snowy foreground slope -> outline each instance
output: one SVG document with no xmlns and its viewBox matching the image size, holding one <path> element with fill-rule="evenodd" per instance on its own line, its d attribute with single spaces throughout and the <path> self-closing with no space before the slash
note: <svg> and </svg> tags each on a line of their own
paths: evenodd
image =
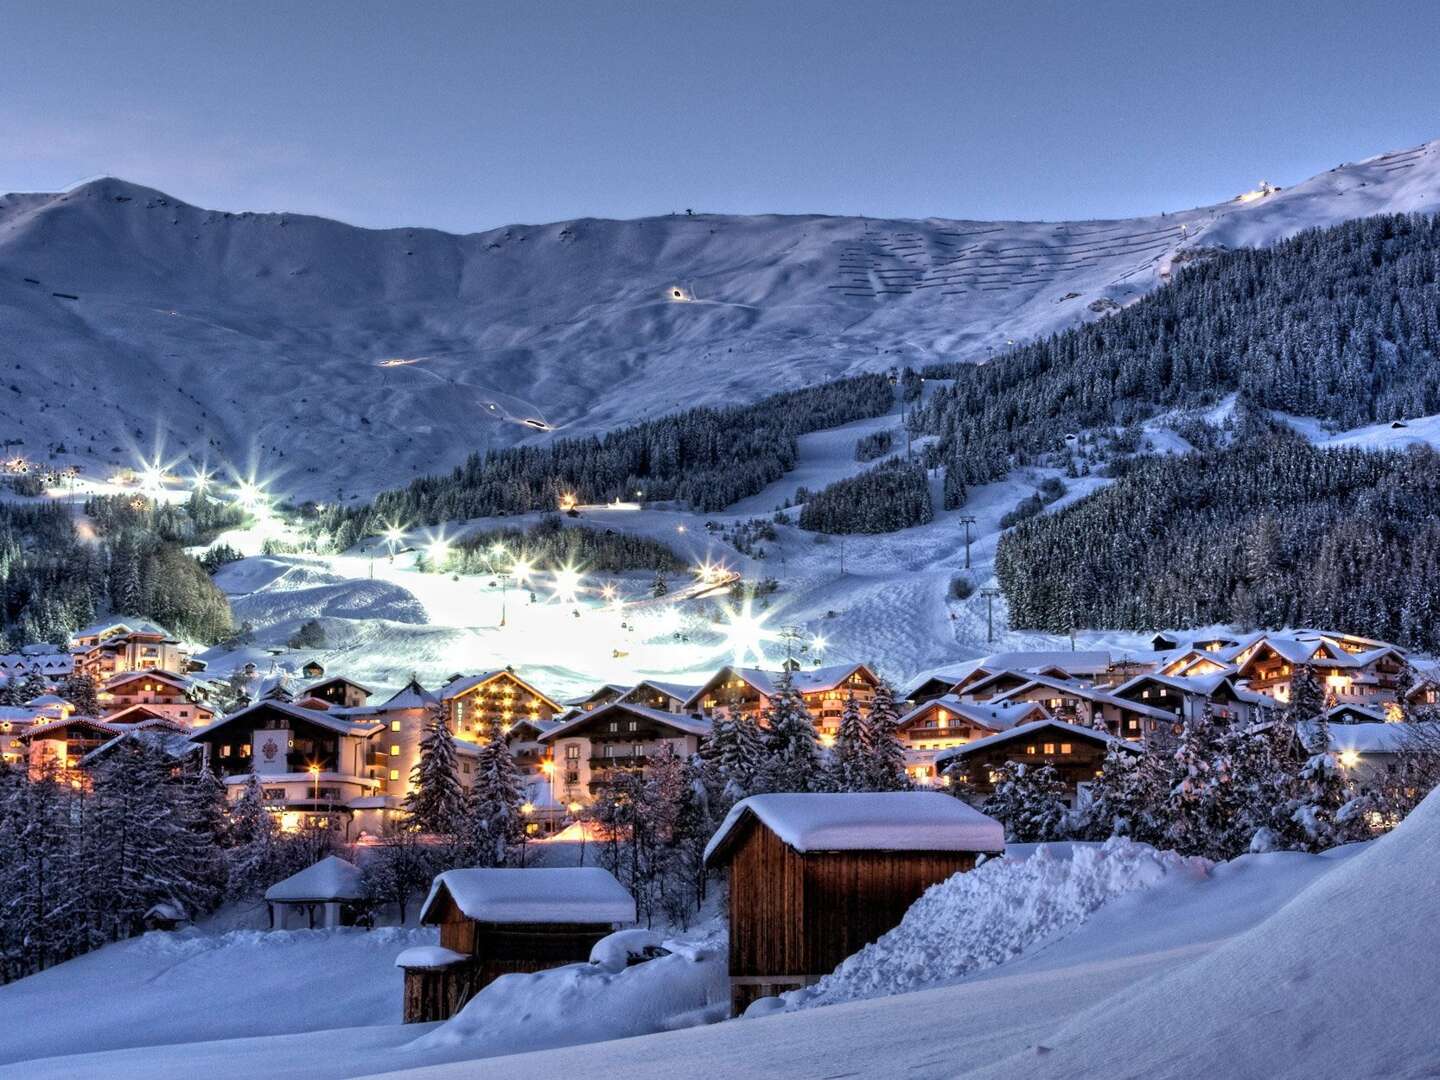
<svg viewBox="0 0 1440 1080">
<path fill-rule="evenodd" d="M 524 1080 L 570 1075 L 641 1080 L 695 1076 L 832 1080 L 839 1077 L 1070 1077 L 1101 1076 L 1350 1077 L 1432 1075 L 1440 1059 L 1429 1018 L 1437 988 L 1432 937 L 1440 902 L 1440 799 L 1434 795 L 1391 836 L 1317 856 L 1288 852 L 1251 855 L 1206 870 L 1202 862 L 1122 852 L 1110 871 L 1094 860 L 1070 874 L 1056 864 L 1009 876 L 994 897 L 972 896 L 986 914 L 963 925 L 999 935 L 992 967 L 981 950 L 917 924 L 908 944 L 894 939 L 876 955 L 876 978 L 862 977 L 853 958 L 828 983 L 825 1001 L 931 984 L 928 989 L 565 1049 L 490 1057 L 520 1048 L 596 1037 L 617 997 L 604 995 L 603 978 L 520 976 L 536 994 L 547 981 L 565 1000 L 532 1000 L 516 986 L 495 994 L 475 1016 L 451 1025 L 399 1025 L 375 1019 L 374 999 L 399 993 L 398 979 L 372 962 L 364 975 L 346 960 L 332 986 L 332 1009 L 356 1002 L 355 1025 L 331 1028 L 284 1018 L 287 980 L 308 978 L 298 964 L 326 965 L 315 955 L 277 947 L 270 968 L 248 967 L 210 989 L 217 1016 L 207 1021 L 163 1015 L 184 984 L 182 975 L 113 946 L 95 954 L 96 963 L 127 974 L 118 994 L 94 994 L 96 970 L 62 964 L 43 985 L 30 979 L 0 990 L 0 1011 L 25 1023 L 56 1015 L 67 991 L 94 1015 L 88 1024 L 69 1025 L 64 1043 L 45 1042 L 49 1058 L 0 1067 L 0 1074 L 38 1078 L 82 1076 L 180 1078 L 264 1075 L 275 1080 L 385 1074 L 427 1080 L 480 1076 Z M 566 1007 L 588 1018 L 572 1032 L 551 1022 Z M 1054 909 L 1026 882 L 1059 884 Z M 233 1038 L 266 1025 L 296 1034 Z M 149 997 L 159 1015 L 146 1022 L 140 1002 Z M 1051 858 L 1066 859 L 1070 846 L 1056 844 Z M 117 1015 L 131 1024 L 122 1037 Z M 623 976 L 632 984 L 644 966 Z"/>
<path fill-rule="evenodd" d="M 328 500 L 374 491 L 453 464 L 474 448 L 545 438 L 527 420 L 570 432 L 593 431 L 700 403 L 730 403 L 852 372 L 954 359 L 981 360 L 1008 342 L 1061 329 L 1153 289 L 1187 248 L 1268 244 L 1301 228 L 1375 213 L 1440 208 L 1440 142 L 1335 169 L 1277 194 L 1133 220 L 1043 223 L 703 215 L 613 221 L 589 219 L 458 236 L 422 229 L 366 230 L 303 215 L 212 212 L 116 179 L 97 180 L 61 194 L 0 194 L 0 362 L 11 385 L 0 398 L 0 430 L 41 461 L 58 440 L 93 473 L 156 452 L 275 477 L 277 493 Z"/>
</svg>

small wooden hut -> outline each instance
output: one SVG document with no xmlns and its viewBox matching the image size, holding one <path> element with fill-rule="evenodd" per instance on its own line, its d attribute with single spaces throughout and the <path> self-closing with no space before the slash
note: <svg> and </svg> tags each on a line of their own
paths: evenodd
<svg viewBox="0 0 1440 1080">
<path fill-rule="evenodd" d="M 320 927 L 348 926 L 353 920 L 354 906 L 364 898 L 361 870 L 352 863 L 336 856 L 329 856 L 270 887 L 265 894 L 271 928 L 289 929 L 290 915 L 304 913 L 309 928 L 316 929 L 318 913 Z M 279 919 L 277 928 L 277 906 L 279 910 Z"/>
<path fill-rule="evenodd" d="M 1001 824 L 946 793 L 922 792 L 774 794 L 750 797 L 736 804 L 706 848 L 707 864 L 729 866 L 729 963 L 732 1011 L 738 1016 L 754 1000 L 812 984 L 854 953 L 897 925 L 912 903 L 930 886 L 973 867 L 979 854 L 1003 851 L 1004 835 Z"/>
<path fill-rule="evenodd" d="M 569 963 L 587 961 L 595 942 L 636 918 L 633 898 L 608 871 L 594 867 L 560 868 L 494 868 L 449 870 L 436 878 L 420 915 L 421 923 L 440 926 L 440 948 L 431 950 L 408 950 L 396 961 L 405 971 L 404 1021 L 419 1022 L 448 1019 L 475 993 L 502 974 L 539 971 Z"/>
</svg>

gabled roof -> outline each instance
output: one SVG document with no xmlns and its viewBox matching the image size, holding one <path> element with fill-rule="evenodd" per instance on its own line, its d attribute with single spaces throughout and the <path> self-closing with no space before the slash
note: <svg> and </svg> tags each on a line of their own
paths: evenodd
<svg viewBox="0 0 1440 1080">
<path fill-rule="evenodd" d="M 168 712 L 162 711 L 164 707 L 160 707 L 139 703 L 106 715 L 103 720 L 110 725 L 135 725 L 151 720 L 162 720 L 173 723 Z M 204 709 L 213 713 L 208 707 L 196 705 L 197 710 Z"/>
<path fill-rule="evenodd" d="M 322 679 L 307 686 L 301 691 L 302 695 L 309 695 L 322 688 L 338 683 L 353 687 L 363 692 L 367 697 L 372 695 L 375 691 L 353 679 L 343 676 L 337 675 Z"/>
<path fill-rule="evenodd" d="M 599 686 L 585 695 L 569 698 L 562 702 L 563 706 L 575 707 L 582 706 L 587 703 L 608 695 L 613 695 L 613 699 L 618 699 L 635 688 L 631 685 L 607 683 Z"/>
<path fill-rule="evenodd" d="M 169 631 L 155 622 L 138 617 L 124 616 L 116 616 L 108 619 L 97 621 L 71 634 L 71 640 L 89 637 L 95 637 L 108 632 L 113 634 L 134 633 L 158 634 L 169 637 Z"/>
<path fill-rule="evenodd" d="M 216 719 L 209 724 L 192 732 L 191 738 L 199 739 L 248 716 L 258 710 L 273 710 L 292 718 L 311 723 L 339 734 L 352 735 L 370 735 L 382 729 L 383 725 L 377 721 L 349 720 L 338 709 L 325 712 L 309 709 L 287 702 L 271 699 L 256 702 L 234 712 Z"/>
<path fill-rule="evenodd" d="M 19 736 L 23 741 L 46 737 L 71 727 L 82 727 L 94 734 L 108 737 L 119 733 L 117 729 L 102 721 L 92 717 L 73 715 L 67 718 L 54 720 L 47 723 L 36 724 Z"/>
<path fill-rule="evenodd" d="M 711 728 L 710 721 L 690 715 L 656 709 L 627 702 L 615 701 L 589 712 L 580 714 L 541 733 L 539 740 L 544 742 L 575 732 L 593 722 L 607 722 L 620 716 L 627 715 L 643 718 L 685 734 L 703 737 L 709 735 Z"/>
<path fill-rule="evenodd" d="M 902 716 L 897 723 L 897 727 L 902 730 L 920 715 L 933 709 L 942 708 L 974 724 L 996 731 L 1008 729 L 1033 714 L 1043 717 L 1048 715 L 1040 702 L 979 702 L 967 701 L 954 695 L 944 695 L 917 706 Z"/>
<path fill-rule="evenodd" d="M 683 704 L 689 700 L 699 688 L 693 684 L 684 684 L 645 679 L 628 689 L 618 700 L 625 700 L 638 693 L 644 688 L 655 690 Z"/>
<path fill-rule="evenodd" d="M 142 740 L 150 743 L 170 756 L 178 760 L 201 750 L 200 745 L 189 739 L 188 733 L 169 727 L 148 727 L 138 726 L 122 732 L 84 755 L 80 760 L 81 767 L 86 769 L 128 740 Z"/>
<path fill-rule="evenodd" d="M 439 698 L 425 689 L 413 677 L 407 684 L 379 706 L 376 711 L 397 711 L 403 709 L 427 709 L 439 704 Z"/>
<path fill-rule="evenodd" d="M 507 677 L 517 683 L 556 712 L 562 711 L 562 705 L 545 694 L 528 681 L 518 675 L 509 667 L 487 671 L 474 676 L 457 676 L 441 687 L 439 695 L 440 700 L 449 700 L 467 693 L 484 684 L 501 677 Z"/>
<path fill-rule="evenodd" d="M 420 914 L 421 923 L 433 922 L 432 909 L 442 894 L 449 896 L 464 916 L 478 922 L 587 924 L 630 923 L 636 919 L 634 899 L 608 871 L 598 867 L 543 867 L 535 868 L 483 868 L 448 870 L 435 878 Z"/>
<path fill-rule="evenodd" d="M 129 682 L 142 680 L 164 682 L 182 692 L 190 692 L 196 686 L 196 680 L 164 669 L 157 668 L 126 671 L 114 674 L 101 685 L 100 690 L 110 692 L 116 687 Z"/>
<path fill-rule="evenodd" d="M 1043 687 L 1097 704 L 1108 704 L 1127 710 L 1159 719 L 1174 719 L 1171 713 L 1135 701 L 1116 697 L 1113 692 L 1100 690 L 1071 681 L 1055 679 L 1039 675 L 1031 677 L 1025 684 L 1001 694 L 991 700 L 996 702 L 1008 700 L 1037 686 Z"/>
<path fill-rule="evenodd" d="M 904 699 L 912 698 L 927 685 L 931 683 L 943 684 L 947 690 L 953 687 L 982 667 L 981 660 L 971 660 L 934 668 L 922 673 L 911 680 L 901 690 Z"/>
<path fill-rule="evenodd" d="M 1068 650 L 1028 651 L 1000 653 L 986 657 L 980 661 L 980 665 L 993 670 L 1003 669 L 1025 671 L 1033 671 L 1042 668 L 1058 668 L 1073 674 L 1099 674 L 1108 671 L 1112 663 L 1111 653 L 1107 650 L 1076 651 Z"/>
<path fill-rule="evenodd" d="M 751 796 L 735 804 L 707 845 L 704 855 L 706 863 L 723 859 L 747 820 L 758 821 L 794 850 L 801 853 L 837 851 L 952 851 L 995 852 L 1004 850 L 1004 826 L 960 800 L 941 792 L 910 791 L 904 792 L 832 793 L 786 793 Z"/>
<path fill-rule="evenodd" d="M 862 672 L 878 685 L 879 678 L 867 664 L 857 663 L 825 666 L 807 671 L 798 669 L 790 674 L 793 689 L 802 694 L 822 692 L 840 687 L 853 673 Z M 740 679 L 766 698 L 775 696 L 783 672 L 727 665 L 718 671 L 692 694 L 684 703 L 685 708 L 695 707 L 707 690 L 730 674 Z"/>
<path fill-rule="evenodd" d="M 942 771 L 953 759 L 1014 740 L 1024 740 L 1043 731 L 1052 730 L 1062 735 L 1093 740 L 1107 746 L 1116 745 L 1138 753 L 1142 751 L 1140 747 L 1101 730 L 1052 718 L 1025 724 L 957 747 L 941 750 L 934 758 L 936 771 Z"/>
</svg>

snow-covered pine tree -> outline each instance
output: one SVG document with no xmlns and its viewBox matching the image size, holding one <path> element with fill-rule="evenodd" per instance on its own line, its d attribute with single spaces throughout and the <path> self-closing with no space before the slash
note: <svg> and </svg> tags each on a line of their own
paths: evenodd
<svg viewBox="0 0 1440 1080">
<path fill-rule="evenodd" d="M 866 789 L 873 791 L 892 791 L 907 790 L 911 785 L 905 766 L 905 751 L 898 734 L 899 710 L 894 697 L 893 689 L 887 680 L 881 679 L 875 690 L 865 726 L 867 740 L 866 755 Z"/>
<path fill-rule="evenodd" d="M 79 715 L 97 717 L 100 712 L 97 689 L 94 679 L 86 671 L 73 671 L 64 681 L 60 690 L 60 696 L 72 704 Z"/>
<path fill-rule="evenodd" d="M 801 792 L 813 790 L 822 779 L 819 743 L 812 719 L 800 694 L 795 690 L 791 671 L 786 667 L 777 681 L 766 712 L 764 782 L 768 790 L 780 792 Z"/>
<path fill-rule="evenodd" d="M 848 694 L 842 710 L 840 723 L 829 756 L 830 787 L 836 791 L 863 791 L 869 788 L 870 737 L 858 702 L 853 693 Z"/>
<path fill-rule="evenodd" d="M 1061 839 L 1066 810 L 1064 802 L 1064 789 L 1052 766 L 1031 767 L 1021 763 L 1008 762 L 998 767 L 993 793 L 982 803 L 981 810 L 1005 824 L 1007 839 L 1012 842 L 1034 842 Z"/>
<path fill-rule="evenodd" d="M 520 774 L 511 754 L 506 735 L 497 724 L 492 724 L 486 742 L 481 746 L 476 765 L 476 779 L 471 789 L 462 842 L 466 865 L 476 867 L 505 866 L 512 860 L 524 834 L 522 810 L 523 794 Z"/>
<path fill-rule="evenodd" d="M 1331 749 L 1328 719 L 1322 710 L 1310 724 L 1306 745 L 1310 755 L 1299 771 L 1297 796 L 1290 804 L 1290 837 L 1295 845 L 1305 850 L 1317 852 L 1364 836 L 1363 804 L 1350 805 L 1358 795 L 1340 767 L 1337 756 Z"/>
<path fill-rule="evenodd" d="M 1167 802 L 1168 846 L 1186 854 L 1196 854 L 1211 858 L 1224 858 L 1220 852 L 1223 823 L 1217 819 L 1217 801 L 1231 780 L 1228 757 L 1224 754 L 1208 703 L 1201 712 L 1187 720 L 1179 743 L 1172 756 L 1172 781 Z"/>
<path fill-rule="evenodd" d="M 1143 843 L 1160 844 L 1165 831 L 1165 809 L 1169 788 L 1169 766 L 1154 747 L 1133 748 L 1117 740 L 1109 744 L 1100 775 L 1090 783 L 1088 802 L 1076 813 L 1076 829 L 1084 839 L 1103 840 L 1113 836 L 1126 836 Z"/>
<path fill-rule="evenodd" d="M 258 776 L 251 774 L 240 797 L 231 808 L 229 816 L 231 846 L 227 852 L 227 875 L 229 896 L 238 899 L 253 899 L 259 897 L 277 879 L 276 872 L 281 857 L 279 828 L 274 816 L 266 809 Z"/>
<path fill-rule="evenodd" d="M 31 669 L 26 671 L 19 684 L 18 693 L 22 704 L 26 704 L 48 693 L 50 689 L 48 682 L 37 670 Z"/>
<path fill-rule="evenodd" d="M 455 742 L 442 703 L 431 704 L 425 726 L 418 759 L 411 771 L 409 792 L 404 800 L 403 807 L 411 825 L 423 832 L 451 838 L 458 836 L 464 825 L 466 796 L 460 780 Z"/>
<path fill-rule="evenodd" d="M 1325 693 L 1313 666 L 1309 662 L 1293 666 L 1287 710 L 1293 723 L 1297 725 L 1312 721 L 1325 709 Z"/>
</svg>

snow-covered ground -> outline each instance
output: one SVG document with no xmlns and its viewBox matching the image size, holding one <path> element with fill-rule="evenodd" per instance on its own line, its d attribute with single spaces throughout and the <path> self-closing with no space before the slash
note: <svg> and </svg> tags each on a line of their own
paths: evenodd
<svg viewBox="0 0 1440 1080">
<path fill-rule="evenodd" d="M 409 1071 L 414 1080 L 488 1077 L 535 1080 L 580 1072 L 638 1080 L 691 1076 L 827 1080 L 844 1077 L 1152 1077 L 1303 1078 L 1314 1080 L 1433 1075 L 1440 1066 L 1432 1019 L 1434 994 L 1440 984 L 1433 960 L 1432 929 L 1440 907 L 1440 794 L 1434 796 L 1387 838 L 1317 856 L 1289 853 L 1250 855 L 1216 867 L 1207 877 L 1176 873 L 1105 905 L 1072 934 L 1019 960 L 933 989 L 586 1047 Z"/>
<path fill-rule="evenodd" d="M 93 477 L 155 458 L 275 480 L 278 495 L 345 501 L 456 464 L 474 449 L 550 438 L 527 420 L 566 434 L 600 430 L 700 403 L 731 403 L 849 373 L 950 360 L 984 360 L 992 350 L 1101 316 L 1091 304 L 1129 304 L 1164 279 L 1178 254 L 1197 247 L 1266 245 L 1303 228 L 1375 213 L 1440 208 L 1440 142 L 1338 168 L 1270 196 L 1123 221 L 1019 222 L 706 215 L 516 226 L 461 237 L 424 229 L 365 230 L 309 216 L 209 211 L 119 180 L 100 179 L 59 194 L 0 194 L 0 361 L 14 390 L 0 398 L 0 429 L 35 461 L 82 464 Z"/>
<path fill-rule="evenodd" d="M 702 1002 L 712 997 L 702 944 L 656 966 L 565 969 L 500 984 L 449 1025 L 397 1025 L 399 975 L 388 964 L 417 931 L 281 934 L 271 946 L 231 934 L 206 948 L 152 934 L 0 989 L 0 1009 L 20 1041 L 6 1042 L 7 1074 L 30 1078 L 247 1076 L 328 1078 L 373 1074 L 525 1080 L 577 1074 L 640 1080 L 695 1076 L 719 1078 L 1189 1076 L 1337 1078 L 1432 1075 L 1440 1056 L 1428 1019 L 1438 987 L 1430 938 L 1440 907 L 1440 798 L 1434 795 L 1391 836 L 1317 856 L 1286 852 L 1251 855 L 1213 866 L 1125 844 L 1014 848 L 1009 865 L 997 863 L 932 890 L 898 929 L 815 989 L 808 1009 L 708 1025 Z M 48 1023 L 83 999 L 85 1023 Z M 966 935 L 992 934 L 996 949 L 973 948 Z M 584 1040 L 658 1031 L 596 1045 Z"/>
</svg>

